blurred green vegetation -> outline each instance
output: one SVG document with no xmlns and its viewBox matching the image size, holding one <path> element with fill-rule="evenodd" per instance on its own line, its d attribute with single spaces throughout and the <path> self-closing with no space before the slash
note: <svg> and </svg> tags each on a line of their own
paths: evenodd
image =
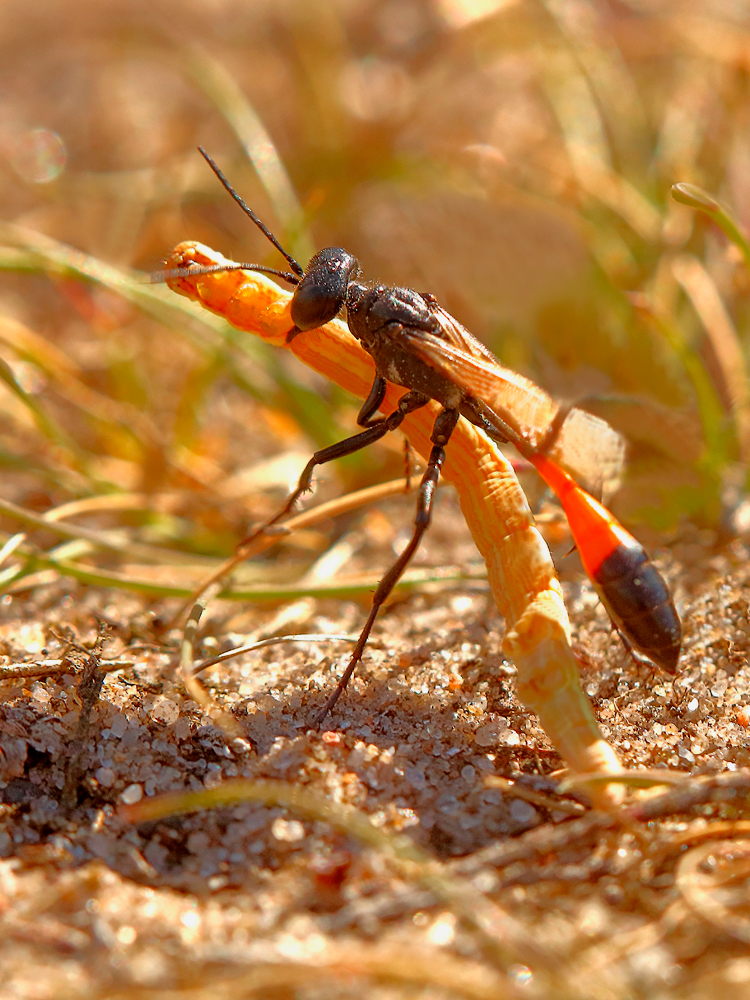
<svg viewBox="0 0 750 1000">
<path fill-rule="evenodd" d="M 716 530 L 743 493 L 750 450 L 750 409 L 746 373 L 748 254 L 742 224 L 750 208 L 750 157 L 747 53 L 750 21 L 728 4 L 705 4 L 529 0 L 476 4 L 470 0 L 241 3 L 166 2 L 26 5 L 7 0 L 0 12 L 0 215 L 0 414 L 3 497 L 35 512 L 109 493 L 141 492 L 141 515 L 107 515 L 132 536 L 214 556 L 229 552 L 247 522 L 270 511 L 300 465 L 298 455 L 349 433 L 357 404 L 309 372 L 144 279 L 176 242 L 194 237 L 237 259 L 278 264 L 273 252 L 232 203 L 195 151 L 198 142 L 209 149 L 244 196 L 300 260 L 322 245 L 344 245 L 361 259 L 365 276 L 429 290 L 503 359 L 562 397 L 582 400 L 621 430 L 630 445 L 627 476 L 612 509 L 650 541 L 673 539 L 687 522 Z M 392 442 L 334 472 L 352 489 L 401 470 L 400 446 Z M 153 498 L 171 496 L 169 518 Z M 5 539 L 19 526 L 7 520 Z"/>
</svg>

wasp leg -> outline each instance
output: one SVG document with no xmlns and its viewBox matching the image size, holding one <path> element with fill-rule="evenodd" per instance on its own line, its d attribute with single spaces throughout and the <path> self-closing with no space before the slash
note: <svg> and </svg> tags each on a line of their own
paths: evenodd
<svg viewBox="0 0 750 1000">
<path fill-rule="evenodd" d="M 415 391 L 409 391 L 401 398 L 397 409 L 388 416 L 373 422 L 363 431 L 342 441 L 315 452 L 300 476 L 297 486 L 289 496 L 281 509 L 270 519 L 239 543 L 238 552 L 248 547 L 259 537 L 290 513 L 302 495 L 311 489 L 313 472 L 316 467 L 331 461 L 351 454 L 375 442 L 391 431 L 397 429 L 408 414 L 428 403 L 429 398 Z M 374 395 L 379 376 L 375 382 L 368 398 L 369 401 Z"/>
<path fill-rule="evenodd" d="M 373 420 L 373 416 L 380 407 L 384 399 L 387 386 L 387 382 L 383 377 L 378 375 L 375 378 L 367 397 L 363 403 L 357 418 L 357 424 L 362 427 L 372 426 L 378 420 Z"/>
<path fill-rule="evenodd" d="M 458 410 L 443 410 L 436 419 L 431 437 L 433 448 L 417 494 L 416 511 L 413 533 L 408 545 L 382 578 L 375 592 L 371 609 L 344 674 L 315 721 L 315 726 L 319 725 L 335 705 L 360 661 L 374 623 L 382 605 L 389 595 L 415 553 L 431 521 L 434 494 L 445 458 L 445 447 L 455 427 L 459 417 Z"/>
</svg>

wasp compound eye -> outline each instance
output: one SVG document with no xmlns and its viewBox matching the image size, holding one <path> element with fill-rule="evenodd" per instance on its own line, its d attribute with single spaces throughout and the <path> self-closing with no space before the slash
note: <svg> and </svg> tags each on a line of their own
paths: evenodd
<svg viewBox="0 0 750 1000">
<path fill-rule="evenodd" d="M 299 331 L 310 330 L 323 325 L 334 318 L 346 302 L 348 285 L 359 270 L 356 258 L 342 248 L 327 248 L 317 253 L 311 258 L 304 276 L 295 290 L 291 306 L 291 318 Z"/>
</svg>

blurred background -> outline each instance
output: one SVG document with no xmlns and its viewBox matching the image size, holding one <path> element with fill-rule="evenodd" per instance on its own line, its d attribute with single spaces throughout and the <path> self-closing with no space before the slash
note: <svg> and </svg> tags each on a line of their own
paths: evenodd
<svg viewBox="0 0 750 1000">
<path fill-rule="evenodd" d="M 39 512 L 70 500 L 131 490 L 180 494 L 169 515 L 149 524 L 160 539 L 206 553 L 230 552 L 242 526 L 265 509 L 257 491 L 290 482 L 310 449 L 349 434 L 358 404 L 278 353 L 264 348 L 131 271 L 154 271 L 175 243 L 193 237 L 234 258 L 281 265 L 276 254 L 235 207 L 195 151 L 199 142 L 211 152 L 249 203 L 302 262 L 321 245 L 344 245 L 360 258 L 366 276 L 430 291 L 506 362 L 567 399 L 583 399 L 623 432 L 629 444 L 629 472 L 612 508 L 651 543 L 674 540 L 690 528 L 721 530 L 741 495 L 750 447 L 750 415 L 744 363 L 748 276 L 740 239 L 731 241 L 709 217 L 670 198 L 671 184 L 689 181 L 723 200 L 740 225 L 750 212 L 750 10 L 732 0 L 388 0 L 182 0 L 100 0 L 97 4 L 7 0 L 0 6 L 0 423 L 4 497 Z M 342 465 L 346 486 L 364 485 L 402 467 L 398 442 Z"/>
</svg>

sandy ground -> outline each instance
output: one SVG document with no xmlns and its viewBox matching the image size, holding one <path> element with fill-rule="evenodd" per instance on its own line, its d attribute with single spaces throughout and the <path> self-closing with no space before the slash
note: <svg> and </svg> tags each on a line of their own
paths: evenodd
<svg viewBox="0 0 750 1000">
<path fill-rule="evenodd" d="M 715 803 L 665 805 L 662 818 L 636 825 L 596 814 L 557 790 L 560 759 L 513 693 L 514 668 L 500 653 L 502 625 L 482 584 L 413 596 L 381 618 L 365 666 L 321 731 L 310 724 L 347 658 L 336 644 L 274 646 L 213 668 L 205 674 L 214 705 L 206 710 L 187 698 L 176 669 L 176 650 L 154 645 L 150 623 L 175 607 L 58 581 L 1 603 L 4 663 L 55 661 L 68 648 L 67 673 L 4 681 L 2 688 L 2 824 L 0 828 L 3 996 L 93 998 L 193 986 L 221 995 L 308 996 L 401 995 L 414 978 L 425 996 L 479 995 L 663 996 L 712 996 L 720 984 L 750 992 L 746 880 L 748 841 L 741 840 L 748 791 L 729 790 Z M 748 761 L 748 551 L 740 541 L 711 552 L 698 537 L 679 552 L 691 569 L 668 566 L 684 616 L 687 649 L 676 681 L 650 675 L 628 660 L 585 585 L 568 585 L 584 679 L 603 730 L 626 766 L 741 778 Z M 244 803 L 133 826 L 117 810 L 169 790 L 212 788 L 235 777 L 281 781 L 359 811 L 385 833 L 404 833 L 438 860 L 443 873 L 461 874 L 471 892 L 511 915 L 559 963 L 552 973 L 519 950 L 493 960 L 458 908 L 392 863 L 385 847 L 374 849 L 324 823 L 274 805 Z M 206 655 L 256 637 L 278 612 L 218 603 L 209 608 L 202 648 Z M 300 603 L 281 631 L 354 632 L 363 613 L 355 603 L 330 601 Z M 462 528 L 436 528 L 433 550 L 463 555 L 471 548 Z M 98 660 L 64 641 L 92 647 L 104 627 Z M 133 661 L 132 668 L 98 672 L 108 659 Z M 440 522 L 458 524 L 446 492 Z M 221 710 L 231 713 L 240 736 L 223 731 Z M 505 788 L 486 786 L 492 774 L 513 781 Z"/>
</svg>

